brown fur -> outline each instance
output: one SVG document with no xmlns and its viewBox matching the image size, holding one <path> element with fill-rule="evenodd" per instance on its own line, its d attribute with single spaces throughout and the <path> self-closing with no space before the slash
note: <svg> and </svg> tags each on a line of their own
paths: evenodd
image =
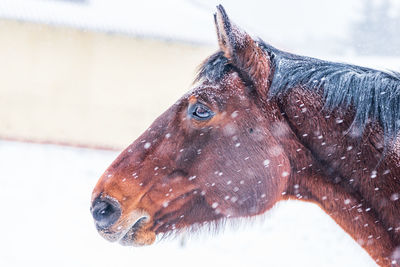
<svg viewBox="0 0 400 267">
<path fill-rule="evenodd" d="M 377 125 L 368 127 L 361 140 L 353 137 L 347 131 L 351 123 L 352 111 L 337 111 L 332 114 L 322 111 L 323 103 L 321 96 L 299 88 L 280 101 L 280 106 L 286 114 L 286 118 L 298 141 L 302 150 L 293 156 L 293 167 L 296 171 L 288 188 L 288 197 L 311 201 L 317 204 L 324 210 L 346 231 L 382 266 L 391 266 L 391 255 L 394 249 L 400 244 L 399 233 L 399 213 L 400 207 L 398 201 L 390 201 L 390 197 L 399 190 L 399 185 L 396 180 L 400 174 L 399 169 L 395 164 L 395 160 L 391 155 L 387 155 L 383 161 L 382 147 L 377 149 L 377 143 L 382 143 L 382 129 Z M 338 118 L 343 118 L 343 122 L 338 123 Z M 376 169 L 376 177 L 371 179 Z M 389 174 L 384 174 L 386 170 L 390 170 Z M 307 108 L 307 112 L 302 111 Z"/>
<path fill-rule="evenodd" d="M 349 129 L 355 113 L 350 109 L 337 109 L 330 113 L 323 109 L 324 100 L 321 94 L 299 87 L 291 90 L 283 96 L 268 100 L 267 93 L 273 71 L 269 56 L 246 34 L 232 24 L 220 6 L 216 22 L 221 49 L 234 67 L 217 82 L 204 79 L 192 90 L 157 119 L 150 128 L 121 154 L 101 177 L 93 192 L 92 198 L 109 197 L 117 200 L 123 212 L 118 221 L 100 233 L 111 241 L 119 240 L 138 245 L 151 244 L 158 234 L 219 221 L 231 217 L 248 217 L 264 213 L 280 200 L 297 199 L 316 203 L 362 246 L 380 266 L 399 266 L 392 262 L 392 253 L 400 243 L 400 202 L 391 200 L 391 196 L 400 191 L 398 157 L 395 153 L 383 154 L 383 135 L 380 125 L 370 123 L 360 138 L 356 138 Z M 211 119 L 200 121 L 188 114 L 189 107 L 199 102 L 207 106 L 216 114 Z M 148 220 L 132 230 L 139 214 L 146 214 Z M 124 235 L 129 229 L 133 233 L 128 237 Z"/>
</svg>

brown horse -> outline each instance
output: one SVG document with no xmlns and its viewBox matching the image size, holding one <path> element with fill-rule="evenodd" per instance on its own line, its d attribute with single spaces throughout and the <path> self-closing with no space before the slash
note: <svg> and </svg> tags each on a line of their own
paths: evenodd
<svg viewBox="0 0 400 267">
<path fill-rule="evenodd" d="M 157 119 L 145 133 L 120 154 L 99 180 L 93 192 L 91 210 L 99 233 L 109 241 L 117 241 L 125 245 L 151 245 L 158 234 L 169 234 L 202 226 L 217 226 L 228 218 L 244 218 L 264 213 L 280 200 L 297 199 L 316 203 L 361 245 L 380 266 L 399 266 L 400 252 L 400 112 L 400 75 L 356 66 L 329 62 L 282 52 L 259 40 L 254 40 L 245 32 L 230 22 L 222 6 L 218 6 L 215 21 L 220 51 L 208 58 L 202 66 L 193 89 Z"/>
</svg>

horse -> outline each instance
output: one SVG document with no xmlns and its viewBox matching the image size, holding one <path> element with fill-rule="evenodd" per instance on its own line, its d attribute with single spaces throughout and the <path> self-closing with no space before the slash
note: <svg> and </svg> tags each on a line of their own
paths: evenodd
<svg viewBox="0 0 400 267">
<path fill-rule="evenodd" d="M 93 191 L 91 201 L 91 211 L 98 232 L 107 240 L 125 245 L 143 246 L 152 244 L 159 237 L 209 226 L 219 227 L 232 218 L 252 218 L 269 210 L 279 201 L 294 199 L 315 203 L 337 222 L 381 266 L 400 266 L 400 74 L 341 63 L 330 62 L 280 51 L 258 38 L 253 38 L 230 20 L 220 4 L 214 16 L 219 50 L 203 62 L 194 81 L 192 89 L 166 111 L 135 141 L 120 154 L 100 178 Z"/>
</svg>

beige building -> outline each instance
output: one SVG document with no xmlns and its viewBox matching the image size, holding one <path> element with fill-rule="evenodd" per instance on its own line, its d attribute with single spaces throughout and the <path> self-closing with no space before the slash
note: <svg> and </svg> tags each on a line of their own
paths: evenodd
<svg viewBox="0 0 400 267">
<path fill-rule="evenodd" d="M 189 89 L 198 65 L 215 50 L 216 46 L 192 43 L 185 41 L 166 40 L 158 37 L 137 37 L 133 34 L 118 33 L 108 34 L 99 30 L 84 30 L 66 25 L 50 25 L 34 21 L 23 21 L 11 18 L 2 18 L 0 22 L 0 74 L 0 138 L 77 145 L 122 148 L 126 146 L 148 127 L 153 120 Z"/>
<path fill-rule="evenodd" d="M 213 1 L 161 0 L 142 1 L 135 0 L 0 0 L 0 138 L 56 143 L 78 144 L 89 146 L 124 147 L 146 129 L 153 120 L 190 88 L 197 66 L 217 48 L 212 15 L 215 10 Z M 282 12 L 264 14 L 264 8 L 272 4 L 286 5 L 278 1 L 244 5 L 239 1 L 228 4 L 233 19 L 249 30 L 256 29 L 255 33 L 283 50 L 319 57 L 316 51 L 325 50 L 330 37 L 317 34 L 324 45 L 318 46 L 314 35 L 304 34 L 306 41 L 293 36 L 297 32 L 291 23 L 275 23 Z M 345 54 L 324 56 L 323 59 L 348 62 L 368 66 L 399 70 L 399 58 L 356 58 Z M 249 27 L 240 21 L 253 21 L 253 27 Z M 301 48 L 307 47 L 306 51 L 313 50 L 312 54 L 302 53 Z M 303 24 L 302 29 L 310 28 Z"/>
</svg>

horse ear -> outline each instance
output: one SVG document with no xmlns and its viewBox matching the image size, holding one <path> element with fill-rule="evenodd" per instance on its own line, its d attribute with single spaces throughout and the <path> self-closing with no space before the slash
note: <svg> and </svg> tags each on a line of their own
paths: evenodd
<svg viewBox="0 0 400 267">
<path fill-rule="evenodd" d="M 224 53 L 224 55 L 230 62 L 233 65 L 240 71 L 243 78 L 247 79 L 255 86 L 257 91 L 263 96 L 266 96 L 269 88 L 269 78 L 271 70 L 271 62 L 268 54 L 259 46 L 257 42 L 252 39 L 251 36 L 232 23 L 221 4 L 217 8 L 217 12 L 214 17 L 218 40 L 220 48 Z"/>
</svg>

